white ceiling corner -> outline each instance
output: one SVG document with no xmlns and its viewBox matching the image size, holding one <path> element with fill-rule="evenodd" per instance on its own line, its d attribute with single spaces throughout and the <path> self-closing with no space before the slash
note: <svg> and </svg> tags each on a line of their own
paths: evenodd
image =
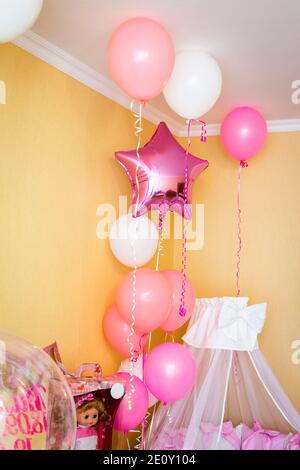
<svg viewBox="0 0 300 470">
<path fill-rule="evenodd" d="M 104 0 L 45 0 L 40 17 L 31 30 L 14 41 L 15 44 L 98 92 L 130 110 L 130 98 L 120 90 L 110 78 L 105 59 L 107 42 L 112 31 L 123 21 L 131 17 L 144 16 L 156 19 L 165 26 L 173 38 L 176 50 L 198 47 L 213 55 L 219 63 L 223 74 L 223 88 L 221 96 L 217 103 L 204 117 L 208 135 L 218 135 L 222 119 L 234 106 L 247 105 L 258 108 L 267 120 L 269 132 L 300 131 L 300 106 L 292 103 L 292 81 L 300 79 L 299 55 L 300 31 L 299 25 L 300 11 L 300 0 L 231 0 L 163 0 L 115 0 L 111 2 Z M 178 136 L 186 136 L 185 121 L 171 110 L 161 95 L 144 108 L 144 117 L 155 124 L 166 120 L 171 131 Z M 192 130 L 192 135 L 200 135 L 196 125 Z"/>
<path fill-rule="evenodd" d="M 80 61 L 71 55 L 51 43 L 37 34 L 30 30 L 12 42 L 16 45 L 68 75 L 94 90 L 116 102 L 128 109 L 130 109 L 131 100 L 126 94 L 121 91 L 113 81 Z M 169 116 L 151 104 L 147 104 L 144 108 L 143 113 L 143 117 L 147 119 L 152 123 L 157 124 L 161 121 L 166 121 L 170 129 L 174 134 L 179 136 L 181 131 L 182 123 Z"/>
</svg>

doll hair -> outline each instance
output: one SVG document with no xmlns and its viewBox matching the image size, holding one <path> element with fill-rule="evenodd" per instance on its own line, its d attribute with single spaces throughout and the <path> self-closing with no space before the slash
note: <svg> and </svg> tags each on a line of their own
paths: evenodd
<svg viewBox="0 0 300 470">
<path fill-rule="evenodd" d="M 86 412 L 87 411 L 92 408 L 95 408 L 98 412 L 99 416 L 98 420 L 100 421 L 104 420 L 108 418 L 108 415 L 106 411 L 105 406 L 102 400 L 94 397 L 92 400 L 80 402 L 79 401 L 80 405 L 76 404 L 76 411 L 82 413 Z"/>
</svg>

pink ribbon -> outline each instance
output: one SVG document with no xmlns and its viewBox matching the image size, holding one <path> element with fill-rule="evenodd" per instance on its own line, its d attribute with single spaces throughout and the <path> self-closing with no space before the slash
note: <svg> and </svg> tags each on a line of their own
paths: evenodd
<svg viewBox="0 0 300 470">
<path fill-rule="evenodd" d="M 213 441 L 213 438 L 217 429 L 216 426 L 210 423 L 206 423 L 202 422 L 200 425 L 200 429 L 202 434 L 202 442 L 203 446 L 206 450 L 210 449 Z"/>
<path fill-rule="evenodd" d="M 240 205 L 241 183 L 241 169 L 244 168 L 248 167 L 248 165 L 247 161 L 240 160 L 240 164 L 238 170 L 238 179 L 237 202 L 237 235 L 238 247 L 237 251 L 236 274 L 236 296 L 239 297 L 240 293 L 240 274 L 241 254 L 242 247 L 241 228 L 241 209 Z"/>
<path fill-rule="evenodd" d="M 94 395 L 91 393 L 87 393 L 89 394 L 81 396 L 77 399 L 76 400 L 76 408 L 81 406 L 82 405 L 87 401 L 92 401 L 94 399 Z"/>
<path fill-rule="evenodd" d="M 259 423 L 255 421 L 253 427 L 253 432 L 248 438 L 244 440 L 242 447 L 243 450 L 251 450 L 255 449 L 260 450 L 260 449 L 265 450 L 271 450 L 272 446 L 272 441 L 279 436 L 286 437 L 278 431 L 268 430 L 263 429 Z"/>
<path fill-rule="evenodd" d="M 241 446 L 241 442 L 240 439 L 236 433 L 232 424 L 230 421 L 223 423 L 221 431 L 221 437 L 232 445 L 235 449 L 239 450 Z M 212 445 L 214 436 L 215 436 L 218 430 L 218 427 L 210 423 L 200 423 L 200 427 L 202 434 L 202 444 L 205 449 L 210 449 Z"/>
<path fill-rule="evenodd" d="M 188 155 L 191 143 L 191 126 L 193 122 L 201 124 L 201 142 L 206 142 L 206 123 L 199 119 L 189 119 L 186 121 L 187 125 L 187 140 L 188 140 L 186 149 L 185 160 L 185 170 L 184 193 L 184 215 L 183 228 L 182 249 L 181 270 L 182 278 L 181 295 L 180 299 L 179 315 L 183 317 L 185 316 L 187 312 L 185 304 L 186 284 L 187 252 L 186 246 L 187 240 L 187 208 L 188 182 Z"/>
<path fill-rule="evenodd" d="M 226 422 L 223 424 L 221 433 L 222 437 L 223 438 L 233 446 L 236 450 L 240 450 L 241 446 L 241 440 L 239 436 L 237 435 L 233 426 L 232 422 L 228 421 L 230 422 Z"/>
<path fill-rule="evenodd" d="M 287 445 L 286 450 L 300 450 L 300 433 L 296 434 L 292 437 L 289 440 Z"/>
<path fill-rule="evenodd" d="M 155 432 L 154 437 L 156 441 L 155 450 L 182 450 L 183 448 L 186 431 L 185 427 L 184 428 L 177 429 L 166 431 L 162 434 Z"/>
</svg>

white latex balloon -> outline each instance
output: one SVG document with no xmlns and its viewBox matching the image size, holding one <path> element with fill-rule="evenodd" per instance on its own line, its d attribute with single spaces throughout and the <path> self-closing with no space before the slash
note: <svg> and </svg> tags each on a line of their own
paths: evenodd
<svg viewBox="0 0 300 470">
<path fill-rule="evenodd" d="M 139 355 L 136 362 L 133 363 L 133 368 L 130 359 L 126 359 L 121 362 L 118 372 L 126 372 L 130 374 L 131 373 L 136 376 L 141 380 L 143 381 L 143 356 Z M 149 401 L 149 407 L 151 407 L 156 403 L 157 403 L 158 399 L 150 393 L 149 389 L 148 391 Z"/>
<path fill-rule="evenodd" d="M 110 393 L 113 398 L 115 399 L 119 399 L 124 396 L 125 392 L 125 388 L 123 384 L 119 383 L 114 383 L 112 386 Z"/>
<path fill-rule="evenodd" d="M 0 0 L 0 43 L 11 41 L 29 29 L 34 23 L 39 15 L 43 4 L 43 0 Z"/>
<path fill-rule="evenodd" d="M 214 59 L 209 55 L 200 51 L 194 50 L 192 51 L 185 51 L 181 52 L 176 55 L 175 64 L 171 77 L 163 92 L 166 100 L 170 107 L 179 115 L 187 119 L 197 119 L 204 115 L 216 102 L 220 94 L 222 86 L 222 76 L 220 68 Z"/>
<path fill-rule="evenodd" d="M 136 260 L 136 264 L 138 267 L 148 263 L 154 255 L 157 249 L 158 241 L 158 233 L 156 228 L 152 221 L 147 216 L 142 216 L 135 218 L 130 214 L 122 216 L 112 225 L 109 236 L 110 246 L 115 257 L 123 264 L 129 267 L 134 267 Z"/>
</svg>

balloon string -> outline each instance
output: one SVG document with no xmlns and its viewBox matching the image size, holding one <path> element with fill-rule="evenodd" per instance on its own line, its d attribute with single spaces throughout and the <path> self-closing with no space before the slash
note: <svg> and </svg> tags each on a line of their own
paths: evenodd
<svg viewBox="0 0 300 470">
<path fill-rule="evenodd" d="M 134 362 L 136 362 L 138 353 L 134 349 L 134 345 L 132 341 L 132 338 L 134 334 L 135 321 L 136 297 L 137 266 L 136 252 L 134 244 L 134 240 L 131 240 L 131 245 L 133 254 L 134 262 L 134 266 L 132 282 L 132 306 L 131 315 L 130 332 L 127 340 L 129 344 L 130 348 L 130 367 L 129 374 L 130 372 L 128 400 L 127 401 L 129 410 L 132 410 L 133 407 L 132 398 L 135 392 L 135 388 L 133 384 L 134 376 Z M 135 135 L 137 138 L 137 143 L 136 152 L 138 159 L 138 163 L 136 167 L 135 174 L 135 178 L 137 195 L 137 199 L 136 204 L 134 210 L 134 216 L 137 217 L 137 211 L 139 203 L 139 189 L 138 172 L 140 164 L 140 156 L 139 151 L 141 144 L 141 134 L 143 130 L 142 125 L 142 103 L 139 103 L 139 109 L 137 114 L 134 110 L 134 101 L 132 101 L 130 106 L 132 114 L 135 118 L 134 125 L 135 131 Z"/>
<path fill-rule="evenodd" d="M 136 444 L 134 445 L 134 449 L 139 450 L 145 450 L 145 442 L 144 438 L 146 426 L 148 425 L 148 421 L 151 413 L 147 412 L 143 421 L 141 425 L 141 431 L 137 430 L 132 430 L 128 432 L 140 433 L 139 434 L 136 439 Z"/>
<path fill-rule="evenodd" d="M 150 423 L 148 430 L 148 434 L 147 449 L 149 446 L 149 444 L 151 437 L 153 429 L 153 426 L 155 418 L 157 408 L 158 404 L 158 401 L 154 406 L 152 415 Z"/>
<path fill-rule="evenodd" d="M 168 405 L 167 414 L 168 422 L 169 426 L 172 425 L 173 419 L 171 413 L 171 405 Z"/>
<path fill-rule="evenodd" d="M 170 338 L 173 344 L 175 341 L 173 334 L 166 332 L 165 335 L 165 342 L 167 342 L 167 339 Z"/>
<path fill-rule="evenodd" d="M 236 274 L 236 297 L 239 297 L 241 291 L 240 286 L 240 275 L 241 255 L 242 248 L 241 225 L 242 220 L 241 215 L 241 208 L 240 204 L 241 186 L 241 172 L 242 168 L 244 168 L 248 166 L 247 162 L 245 161 L 240 161 L 240 164 L 238 169 L 238 173 L 237 196 L 237 243 L 238 247 L 237 251 Z"/>
<path fill-rule="evenodd" d="M 134 362 L 136 362 L 138 354 L 135 350 L 132 338 L 135 332 L 134 332 L 136 317 L 135 319 L 136 299 L 136 294 L 137 272 L 137 264 L 135 244 L 135 240 L 133 238 L 131 241 L 131 246 L 133 254 L 134 264 L 133 274 L 132 281 L 132 304 L 131 315 L 130 332 L 128 336 L 127 341 L 130 347 L 130 370 L 129 368 L 130 378 L 128 383 L 129 385 L 129 390 L 127 402 L 129 410 L 132 410 L 133 406 L 132 399 L 133 395 L 135 392 L 135 388 L 133 384 L 134 376 Z"/>
<path fill-rule="evenodd" d="M 207 138 L 206 137 L 206 123 L 199 119 L 188 119 L 187 122 L 187 146 L 185 154 L 185 169 L 184 192 L 184 217 L 183 226 L 182 249 L 181 270 L 182 278 L 181 295 L 179 311 L 179 315 L 183 317 L 186 315 L 185 299 L 186 289 L 186 282 L 187 252 L 186 244 L 187 240 L 187 229 L 188 225 L 187 216 L 188 185 L 188 156 L 191 143 L 191 126 L 193 122 L 201 124 L 201 133 L 200 138 L 201 142 L 206 142 Z"/>
<path fill-rule="evenodd" d="M 145 450 L 145 434 L 149 416 L 150 416 L 149 412 L 147 412 L 145 416 L 141 425 L 141 428 L 140 433 L 137 439 L 137 443 L 135 447 L 135 448 L 139 450 L 140 449 Z M 142 346 L 142 380 L 146 387 L 145 380 L 145 376 L 144 372 L 146 353 L 146 344 L 145 342 Z"/>
<path fill-rule="evenodd" d="M 140 449 L 145 450 L 146 448 L 146 429 L 147 427 L 150 414 L 151 413 L 147 412 L 143 421 L 141 425 L 141 430 L 139 431 L 131 431 L 134 432 L 139 432 L 139 436 L 136 439 L 137 443 L 134 447 L 135 449 L 140 450 Z M 145 385 L 145 376 L 144 372 L 146 357 L 146 343 L 142 344 L 143 342 L 143 338 L 145 334 L 140 338 L 139 344 L 140 348 L 141 351 L 142 349 L 142 380 Z M 149 351 L 151 346 L 152 332 L 149 333 L 148 346 L 148 353 Z"/>
<path fill-rule="evenodd" d="M 164 207 L 160 207 L 159 210 L 159 216 L 158 231 L 159 235 L 158 246 L 156 257 L 156 271 L 158 271 L 159 267 L 160 256 L 163 256 L 163 252 L 162 254 L 163 249 L 164 231 L 164 223 L 163 225 L 165 215 L 166 213 L 166 208 Z"/>
<path fill-rule="evenodd" d="M 143 442 L 144 450 L 147 449 L 147 443 L 149 440 L 151 435 L 153 422 L 153 414 L 152 416 L 148 430 L 146 434 L 146 429 L 147 427 L 150 414 L 148 411 L 145 418 L 143 433 L 144 431 L 144 440 Z M 152 332 L 150 332 L 149 335 L 148 343 L 145 347 L 143 353 L 143 361 L 142 365 L 143 367 L 142 371 L 143 377 L 143 381 L 145 384 L 145 376 L 144 371 L 146 359 L 146 355 L 145 352 L 147 351 L 148 355 L 149 353 L 151 348 L 152 336 Z M 156 403 L 154 409 L 154 411 L 156 407 Z"/>
<path fill-rule="evenodd" d="M 134 106 L 135 102 L 136 101 L 132 100 L 130 106 L 131 111 L 135 119 L 134 123 L 134 127 L 135 131 L 134 133 L 137 138 L 136 154 L 137 156 L 137 163 L 135 171 L 135 181 L 136 187 L 135 192 L 136 190 L 137 197 L 134 209 L 134 217 L 137 217 L 137 213 L 139 205 L 140 188 L 139 184 L 138 173 L 140 165 L 141 160 L 140 159 L 140 155 L 139 151 L 141 146 L 141 135 L 143 131 L 142 122 L 142 114 L 143 104 L 139 102 L 139 107 L 138 112 L 134 111 Z"/>
</svg>

